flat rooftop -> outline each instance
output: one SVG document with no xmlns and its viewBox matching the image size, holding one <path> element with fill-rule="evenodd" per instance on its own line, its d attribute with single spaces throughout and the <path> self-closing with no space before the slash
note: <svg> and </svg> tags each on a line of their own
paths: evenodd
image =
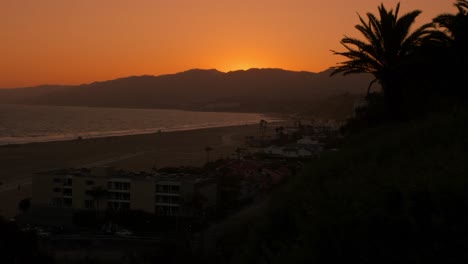
<svg viewBox="0 0 468 264">
<path fill-rule="evenodd" d="M 148 180 L 152 179 L 156 181 L 201 181 L 209 179 L 207 176 L 201 174 L 197 174 L 174 172 L 157 172 L 133 171 L 118 169 L 114 169 L 110 167 L 100 167 L 98 168 L 67 168 L 55 169 L 47 171 L 42 171 L 35 174 L 38 175 L 44 175 L 67 176 L 78 177 L 101 178 L 117 178 L 137 180 Z"/>
</svg>

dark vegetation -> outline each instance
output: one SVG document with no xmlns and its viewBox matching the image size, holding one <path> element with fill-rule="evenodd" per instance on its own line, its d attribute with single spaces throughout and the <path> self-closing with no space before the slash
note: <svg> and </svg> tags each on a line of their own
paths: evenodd
<svg viewBox="0 0 468 264">
<path fill-rule="evenodd" d="M 361 108 L 343 129 L 345 139 L 338 151 L 325 152 L 320 158 L 309 163 L 301 174 L 293 178 L 274 194 L 266 214 L 253 225 L 244 227 L 229 239 L 236 242 L 224 246 L 220 252 L 231 257 L 232 263 L 468 263 L 468 162 L 468 151 L 467 68 L 468 0 L 459 0 L 454 3 L 458 12 L 454 14 L 443 14 L 419 29 L 409 30 L 420 11 L 414 11 L 399 17 L 398 8 L 390 10 L 381 5 L 377 16 L 369 13 L 356 28 L 366 37 L 363 41 L 348 37 L 341 40 L 347 51 L 334 53 L 349 58 L 335 69 L 335 73 L 371 73 L 382 87 L 380 91 L 369 90 L 366 106 Z"/>
<path fill-rule="evenodd" d="M 37 236 L 34 231 L 26 232 L 20 230 L 14 221 L 8 221 L 1 217 L 0 218 L 0 247 L 1 263 L 16 263 L 20 264 L 33 263 L 52 263 L 52 257 L 46 255 L 39 249 L 37 241 Z"/>
<path fill-rule="evenodd" d="M 341 43 L 347 51 L 342 52 L 332 51 L 337 55 L 345 56 L 348 60 L 339 64 L 331 75 L 342 73 L 346 75 L 356 73 L 371 73 L 375 79 L 369 84 L 367 98 L 369 109 L 362 111 L 358 121 L 366 120 L 372 124 L 377 122 L 384 123 L 390 121 L 408 121 L 426 114 L 439 111 L 454 106 L 466 106 L 468 93 L 466 88 L 468 61 L 467 25 L 468 7 L 466 1 L 457 1 L 458 15 L 445 14 L 435 17 L 433 21 L 413 30 L 411 28 L 421 11 L 417 10 L 399 16 L 399 3 L 395 9 L 387 10 L 382 4 L 378 9 L 379 13 L 378 17 L 371 13 L 367 13 L 367 21 L 359 15 L 360 23 L 355 27 L 363 35 L 365 40 L 348 37 L 342 39 Z M 372 92 L 373 83 L 378 83 L 382 86 L 380 91 Z"/>
<path fill-rule="evenodd" d="M 126 229 L 131 230 L 135 235 L 144 236 L 157 236 L 187 233 L 199 231 L 206 223 L 200 218 L 191 217 L 159 216 L 142 211 L 134 210 L 127 210 L 125 211 L 115 212 L 109 211 L 103 212 L 98 217 L 93 211 L 82 211 L 76 212 L 73 216 L 74 223 L 77 227 L 92 230 L 99 230 L 99 233 L 113 233 L 120 229 Z"/>
<path fill-rule="evenodd" d="M 468 151 L 467 125 L 468 111 L 459 113 L 437 114 L 411 124 L 383 125 L 349 137 L 338 152 L 325 153 L 321 158 L 310 163 L 305 170 L 276 193 L 267 214 L 249 231 L 241 235 L 249 241 L 238 263 L 303 263 L 307 261 L 321 263 L 337 263 L 347 261 L 363 263 L 449 263 L 463 263 L 468 261 L 467 225 L 468 213 L 468 180 L 466 176 Z"/>
</svg>

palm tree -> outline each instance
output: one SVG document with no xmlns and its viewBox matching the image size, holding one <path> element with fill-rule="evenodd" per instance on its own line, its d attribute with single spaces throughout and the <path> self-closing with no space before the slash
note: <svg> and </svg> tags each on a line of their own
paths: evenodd
<svg viewBox="0 0 468 264">
<path fill-rule="evenodd" d="M 25 213 L 30 209 L 31 205 L 31 198 L 26 198 L 24 199 L 23 199 L 19 202 L 18 209 L 23 213 Z"/>
<path fill-rule="evenodd" d="M 100 201 L 107 197 L 108 193 L 108 192 L 104 187 L 100 186 L 97 186 L 95 187 L 89 191 L 89 195 L 92 197 L 95 204 L 96 215 L 98 218 L 100 211 Z"/>
<path fill-rule="evenodd" d="M 448 63 L 443 63 L 450 73 L 448 80 L 453 79 L 449 86 L 451 88 L 450 92 L 454 92 L 455 97 L 459 96 L 463 101 L 468 95 L 468 91 L 458 84 L 462 83 L 466 83 L 468 80 L 466 73 L 468 69 L 468 0 L 458 0 L 453 4 L 458 10 L 458 14 L 442 14 L 433 19 L 433 22 L 447 35 L 447 46 L 448 46 L 446 58 L 448 59 Z"/>
<path fill-rule="evenodd" d="M 468 38 L 467 34 L 468 34 L 467 30 L 468 24 L 468 0 L 458 0 L 453 4 L 458 10 L 458 14 L 442 14 L 433 19 L 433 22 L 437 24 L 438 26 L 446 29 L 449 37 L 453 42 L 452 44 L 460 44 L 460 47 L 463 43 L 466 45 Z"/>
<path fill-rule="evenodd" d="M 206 156 L 206 163 L 209 163 L 210 159 L 210 153 L 213 149 L 212 147 L 208 146 L 205 148 Z"/>
<path fill-rule="evenodd" d="M 238 147 L 235 149 L 237 160 L 240 160 L 241 158 L 241 154 L 242 156 L 243 149 L 239 147 Z"/>
<path fill-rule="evenodd" d="M 264 139 L 267 127 L 268 122 L 266 120 L 262 119 L 259 124 L 260 125 L 260 129 L 262 144 L 263 144 Z"/>
<path fill-rule="evenodd" d="M 338 65 L 331 74 L 343 73 L 344 75 L 358 73 L 368 73 L 373 75 L 375 79 L 369 83 L 368 94 L 372 85 L 376 82 L 380 83 L 382 90 L 386 107 L 391 113 L 395 112 L 402 95 L 401 86 L 402 79 L 400 76 L 402 71 L 402 67 L 409 63 L 409 59 L 425 41 L 430 41 L 434 36 L 434 28 L 432 23 L 425 24 L 410 33 L 410 28 L 421 11 L 417 10 L 410 12 L 399 17 L 399 12 L 400 4 L 398 3 L 395 10 L 391 9 L 388 11 L 382 3 L 378 8 L 379 14 L 379 19 L 373 13 L 367 13 L 367 23 L 359 14 L 358 16 L 361 23 L 354 27 L 364 36 L 365 40 L 361 40 L 346 36 L 340 42 L 346 50 L 345 52 L 331 51 L 336 55 L 340 55 L 349 59 L 338 64 Z"/>
</svg>

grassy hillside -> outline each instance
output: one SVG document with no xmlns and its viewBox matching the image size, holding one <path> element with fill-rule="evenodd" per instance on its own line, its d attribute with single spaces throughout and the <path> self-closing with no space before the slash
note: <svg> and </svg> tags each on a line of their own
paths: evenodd
<svg viewBox="0 0 468 264">
<path fill-rule="evenodd" d="M 366 130 L 349 137 L 340 150 L 324 154 L 321 158 L 309 164 L 304 173 L 290 182 L 274 196 L 267 215 L 242 235 L 245 246 L 234 255 L 233 263 L 419 263 L 468 263 L 468 114 L 465 110 L 443 114 L 436 114 L 410 123 L 387 125 Z"/>
</svg>

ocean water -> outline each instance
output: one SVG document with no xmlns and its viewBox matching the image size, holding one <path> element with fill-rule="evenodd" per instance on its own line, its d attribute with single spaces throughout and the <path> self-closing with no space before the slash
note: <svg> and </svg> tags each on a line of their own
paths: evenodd
<svg viewBox="0 0 468 264">
<path fill-rule="evenodd" d="M 270 117 L 255 113 L 198 112 L 175 110 L 145 109 L 103 108 L 89 107 L 47 106 L 15 105 L 0 105 L 0 145 L 77 139 L 77 137 L 88 138 L 153 133 L 159 130 L 166 131 L 190 130 L 195 129 L 230 126 L 259 123 L 261 119 L 268 121 L 276 121 Z"/>
</svg>

